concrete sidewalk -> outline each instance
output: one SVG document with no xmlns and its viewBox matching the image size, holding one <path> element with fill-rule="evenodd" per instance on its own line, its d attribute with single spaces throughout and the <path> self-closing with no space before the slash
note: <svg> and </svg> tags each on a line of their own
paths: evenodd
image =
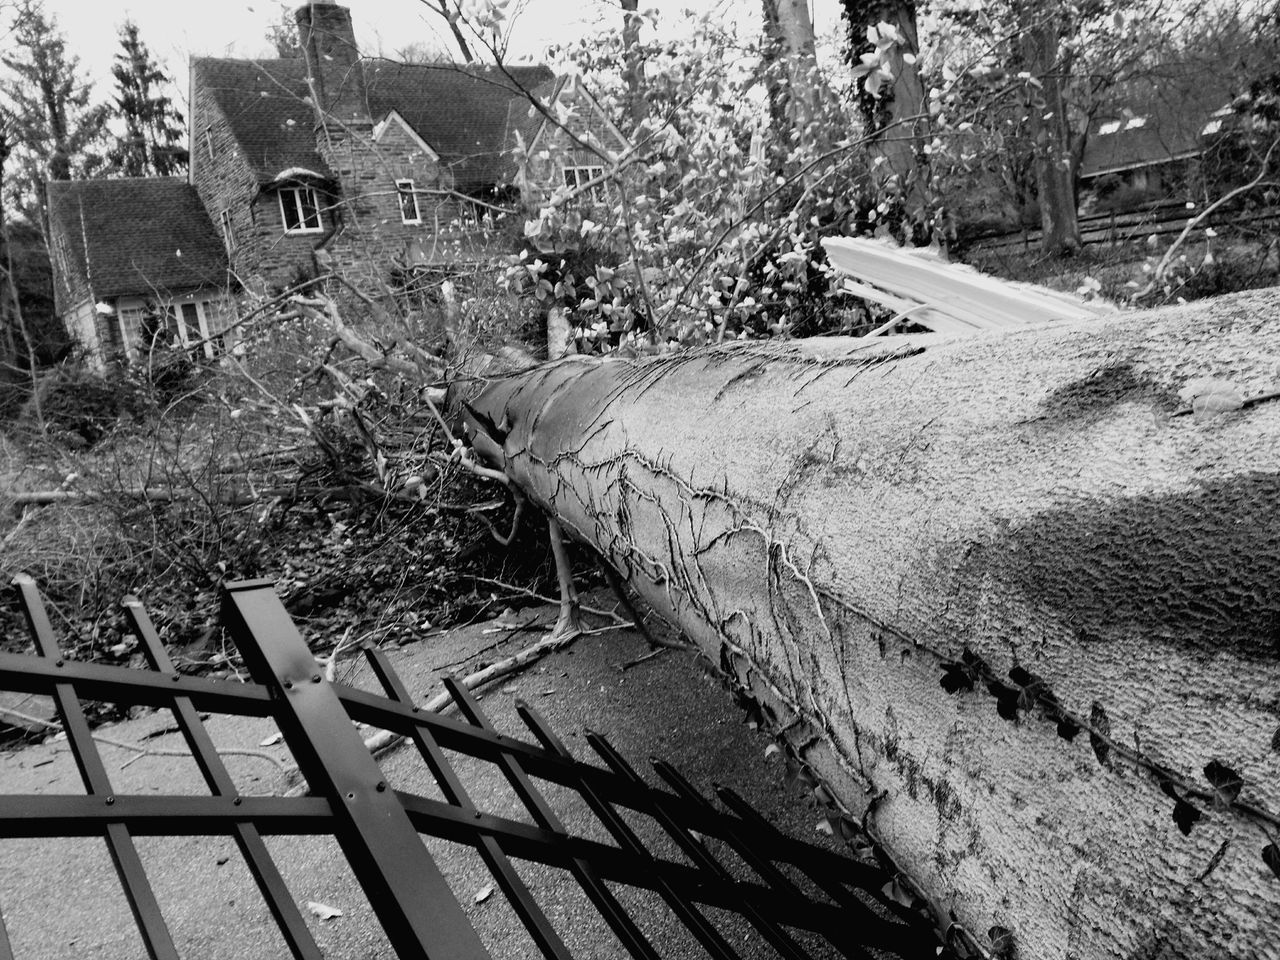
<svg viewBox="0 0 1280 960">
<path fill-rule="evenodd" d="M 669 760 L 705 792 L 713 781 L 735 788 L 788 834 L 836 847 L 814 829 L 821 816 L 810 800 L 784 788 L 781 757 L 765 758 L 769 739 L 748 729 L 730 697 L 691 654 L 668 651 L 623 671 L 622 665 L 647 653 L 646 644 L 631 630 L 579 638 L 572 646 L 485 690 L 480 704 L 502 732 L 533 740 L 513 710 L 517 696 L 536 706 L 576 756 L 598 762 L 582 736 L 585 728 L 601 731 L 646 776 L 650 754 Z M 0 904 L 17 960 L 65 958 L 135 958 L 146 956 L 103 841 L 69 840 L 0 841 Z M 180 952 L 196 960 L 287 958 L 288 951 L 230 837 L 174 838 L 139 838 L 138 847 Z M 332 838 L 267 838 L 267 843 L 326 957 L 348 960 L 395 957 L 360 889 Z M 441 673 L 466 674 L 535 642 L 539 632 L 509 633 L 478 623 L 395 650 L 390 657 L 412 694 L 421 701 L 438 692 Z M 429 838 L 426 843 L 495 960 L 539 956 L 500 890 L 480 896 L 494 881 L 471 848 Z M 627 954 L 567 872 L 520 861 L 520 872 L 576 958 L 622 958 Z M 171 794 L 208 792 L 190 756 L 144 756 L 112 746 L 99 745 L 118 793 Z M 0 793 L 84 793 L 66 742 L 51 742 L 0 755 Z M 682 958 L 705 955 L 658 897 L 634 888 L 613 886 L 663 955 Z M 460 775 L 479 809 L 530 822 L 529 815 L 494 766 L 453 756 Z M 217 715 L 206 722 L 217 746 L 259 752 L 285 764 L 292 762 L 283 743 L 260 747 L 276 730 L 269 721 Z M 102 736 L 186 754 L 168 711 L 98 729 Z M 278 766 L 260 755 L 227 755 L 223 759 L 244 794 L 268 794 L 281 785 Z M 382 761 L 391 786 L 440 797 L 417 751 L 405 745 Z M 575 793 L 539 782 L 570 831 L 608 842 L 609 836 Z M 709 911 L 746 957 L 775 955 L 744 920 Z M 654 822 L 639 816 L 627 818 L 654 849 L 679 858 Z M 345 662 L 338 678 L 369 690 L 377 686 L 363 660 Z M 520 611 L 514 619 L 550 623 L 555 611 L 545 608 Z M 309 902 L 337 908 L 343 915 L 322 921 L 307 908 Z"/>
</svg>

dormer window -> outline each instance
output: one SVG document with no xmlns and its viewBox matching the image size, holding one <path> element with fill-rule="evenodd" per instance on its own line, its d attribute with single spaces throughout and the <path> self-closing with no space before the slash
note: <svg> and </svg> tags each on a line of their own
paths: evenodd
<svg viewBox="0 0 1280 960">
<path fill-rule="evenodd" d="M 317 233 L 322 231 L 322 226 L 317 195 L 313 188 L 304 186 L 281 188 L 278 193 L 284 229 L 287 234 Z"/>
<path fill-rule="evenodd" d="M 414 181 L 410 179 L 396 180 L 395 185 L 403 224 L 416 225 L 421 223 L 421 217 L 414 187 Z"/>
</svg>

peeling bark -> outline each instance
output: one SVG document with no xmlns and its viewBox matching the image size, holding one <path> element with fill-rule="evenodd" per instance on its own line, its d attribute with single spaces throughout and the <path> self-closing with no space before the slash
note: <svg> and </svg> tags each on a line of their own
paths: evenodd
<svg viewBox="0 0 1280 960">
<path fill-rule="evenodd" d="M 1280 883 L 1258 855 L 1280 822 L 1280 755 L 1270 747 L 1280 714 L 1280 406 L 1268 401 L 1207 419 L 1174 416 L 1178 392 L 1192 377 L 1225 377 L 1251 396 L 1273 390 L 1280 339 L 1280 305 L 1273 296 L 1253 294 L 1102 322 L 1053 325 L 997 337 L 761 342 L 640 360 L 569 358 L 488 386 L 474 406 L 509 431 L 502 445 L 506 474 L 570 534 L 599 550 L 649 603 L 788 717 L 800 747 L 855 813 L 883 791 L 869 825 L 935 903 L 953 907 L 969 931 L 1012 930 L 1022 957 L 1280 957 Z M 1215 759 L 1244 779 L 1238 799 L 1216 802 L 1202 770 Z M 1188 837 L 1173 823 L 1171 789 L 1204 813 Z M 939 683 L 945 675 L 970 681 L 948 694 Z"/>
</svg>

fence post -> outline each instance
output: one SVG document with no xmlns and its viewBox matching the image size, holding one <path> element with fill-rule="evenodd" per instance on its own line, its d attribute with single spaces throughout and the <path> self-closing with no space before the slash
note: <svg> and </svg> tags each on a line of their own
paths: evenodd
<svg viewBox="0 0 1280 960">
<path fill-rule="evenodd" d="M 404 960 L 490 960 L 489 954 L 453 894 L 393 790 L 389 789 L 331 685 L 327 682 L 269 580 L 230 582 L 222 590 L 222 618 L 256 681 L 270 688 L 283 706 L 277 718 L 286 741 L 312 789 L 329 799 L 336 823 L 335 834 L 398 956 Z"/>
</svg>

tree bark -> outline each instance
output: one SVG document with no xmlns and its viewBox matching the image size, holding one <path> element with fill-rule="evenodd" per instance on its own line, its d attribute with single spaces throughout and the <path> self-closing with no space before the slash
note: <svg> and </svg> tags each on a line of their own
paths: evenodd
<svg viewBox="0 0 1280 960">
<path fill-rule="evenodd" d="M 1030 124 L 1035 150 L 1035 168 L 1042 229 L 1042 249 L 1047 254 L 1073 254 L 1082 247 L 1078 219 L 1074 156 L 1063 88 L 1063 69 L 1057 26 L 1051 19 L 1044 19 L 1027 30 L 1023 37 L 1024 57 L 1031 75 L 1040 82 L 1043 104 L 1035 97 L 1030 108 Z"/>
<path fill-rule="evenodd" d="M 629 121 L 629 132 L 635 131 L 643 121 L 647 112 L 644 97 L 644 66 L 640 44 L 640 33 L 642 22 L 638 7 L 639 0 L 620 0 L 623 17 L 622 37 L 624 49 L 624 63 L 622 77 L 626 93 L 626 114 Z"/>
<path fill-rule="evenodd" d="M 1259 855 L 1280 829 L 1280 756 L 1272 746 L 1280 684 L 1280 402 L 1263 402 L 1206 419 L 1177 415 L 1179 391 L 1197 376 L 1228 378 L 1248 397 L 1274 390 L 1274 357 L 1280 354 L 1280 306 L 1273 295 L 1249 294 L 1161 312 L 965 339 L 821 340 L 737 344 L 674 356 L 636 360 L 572 358 L 488 386 L 473 405 L 509 430 L 501 447 L 506 472 L 527 496 L 609 560 L 644 598 L 769 706 L 797 749 L 936 903 L 985 943 L 984 930 L 1008 928 L 1022 957 L 1275 957 L 1280 937 L 1280 881 Z M 1205 779 L 1215 760 L 1244 781 L 1235 800 Z M 1186 837 L 1175 824 L 1170 791 L 1203 814 Z"/>
</svg>

